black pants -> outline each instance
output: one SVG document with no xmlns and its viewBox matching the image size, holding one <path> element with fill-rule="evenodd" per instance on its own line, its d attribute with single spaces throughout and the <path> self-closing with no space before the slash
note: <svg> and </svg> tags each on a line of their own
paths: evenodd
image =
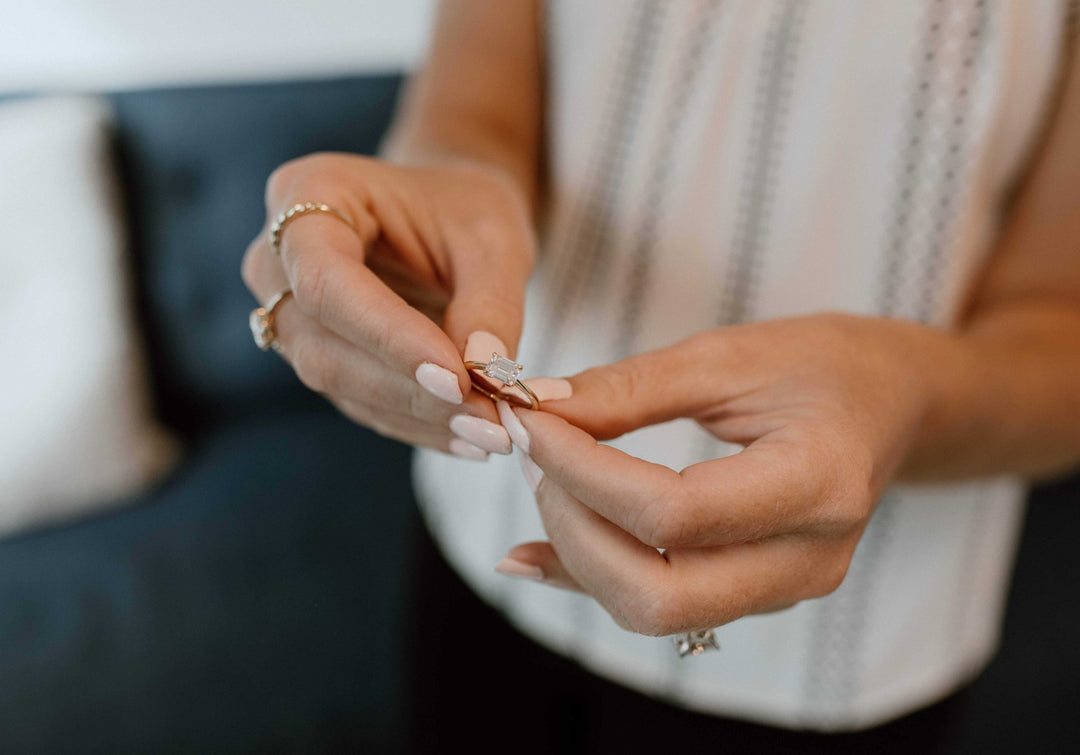
<svg viewBox="0 0 1080 755">
<path fill-rule="evenodd" d="M 701 752 L 703 747 L 722 752 L 773 753 L 949 753 L 952 737 L 963 711 L 964 693 L 959 693 L 931 707 L 880 727 L 857 733 L 828 735 L 790 731 L 692 712 L 657 701 L 600 678 L 522 636 L 481 600 L 452 572 L 425 531 L 415 537 L 413 587 L 409 656 L 412 662 L 408 680 L 411 752 L 436 753 L 466 747 L 472 752 L 545 753 L 625 753 L 646 752 L 676 755 Z"/>
</svg>

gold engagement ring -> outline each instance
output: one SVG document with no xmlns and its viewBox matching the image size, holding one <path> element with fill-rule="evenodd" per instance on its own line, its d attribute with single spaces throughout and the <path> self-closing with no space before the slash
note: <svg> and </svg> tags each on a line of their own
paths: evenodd
<svg viewBox="0 0 1080 755">
<path fill-rule="evenodd" d="M 503 400 L 538 411 L 540 403 L 537 397 L 519 377 L 524 367 L 508 358 L 494 352 L 487 363 L 476 361 L 465 361 L 465 367 L 469 370 L 474 387 L 481 393 L 495 400 Z M 487 383 L 484 378 L 490 379 L 493 383 Z M 494 386 L 496 380 L 502 386 Z"/>
</svg>

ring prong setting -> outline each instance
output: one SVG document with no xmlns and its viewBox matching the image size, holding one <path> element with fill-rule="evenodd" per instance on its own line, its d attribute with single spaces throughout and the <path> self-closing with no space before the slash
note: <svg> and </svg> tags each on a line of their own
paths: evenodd
<svg viewBox="0 0 1080 755">
<path fill-rule="evenodd" d="M 488 377 L 501 382 L 507 386 L 515 386 L 523 369 L 523 365 L 517 363 L 493 351 L 491 358 L 483 370 L 483 374 Z"/>
</svg>

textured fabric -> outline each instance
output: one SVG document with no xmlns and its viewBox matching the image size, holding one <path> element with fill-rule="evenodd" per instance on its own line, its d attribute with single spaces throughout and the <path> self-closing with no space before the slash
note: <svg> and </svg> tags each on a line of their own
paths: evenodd
<svg viewBox="0 0 1080 755">
<path fill-rule="evenodd" d="M 0 387 L 0 534 L 68 519 L 145 490 L 174 464 L 179 448 L 150 411 L 149 390 L 133 318 L 123 230 L 107 139 L 111 115 L 107 101 L 88 98 L 44 98 L 11 102 L 0 105 L 0 266 L 5 270 L 0 299 L 0 348 L 4 361 Z"/>
<path fill-rule="evenodd" d="M 996 237 L 1001 206 L 1040 133 L 1060 66 L 1067 8 L 1057 0 L 927 0 L 899 3 L 702 0 L 611 2 L 553 2 L 547 17 L 552 205 L 543 232 L 545 254 L 530 293 L 520 359 L 531 375 L 568 374 L 724 324 L 832 310 L 907 318 L 946 328 L 951 323 Z M 498 577 L 490 568 L 515 543 L 544 537 L 531 496 L 512 459 L 471 466 L 433 453 L 421 453 L 414 471 L 425 515 L 453 565 L 475 589 L 529 636 L 605 676 L 682 706 L 781 725 L 829 730 L 868 727 L 938 700 L 983 668 L 996 648 L 1012 556 L 1023 515 L 1023 487 L 1008 478 L 945 486 L 894 487 L 886 493 L 860 543 L 846 581 L 834 594 L 778 614 L 741 619 L 717 631 L 725 650 L 687 662 L 676 659 L 668 641 L 625 633 L 589 599 Z M 715 442 L 692 423 L 677 422 L 631 434 L 613 445 L 675 469 L 737 449 Z"/>
</svg>

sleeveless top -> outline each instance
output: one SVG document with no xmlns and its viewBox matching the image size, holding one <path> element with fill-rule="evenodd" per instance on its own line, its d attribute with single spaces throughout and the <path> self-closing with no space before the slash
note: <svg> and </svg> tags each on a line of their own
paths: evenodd
<svg viewBox="0 0 1080 755">
<path fill-rule="evenodd" d="M 731 323 L 833 310 L 912 319 L 940 328 L 952 324 L 998 233 L 1004 203 L 1041 134 L 1064 60 L 1069 4 L 1064 0 L 911 0 L 869 3 L 839 0 L 554 0 L 546 10 L 549 207 L 541 227 L 542 259 L 530 288 L 520 358 L 528 376 L 563 376 Z M 948 485 L 891 487 L 883 496 L 858 546 L 845 582 L 833 594 L 775 614 L 742 618 L 715 630 L 724 650 L 680 660 L 669 640 L 625 632 L 590 598 L 496 575 L 491 568 L 513 545 L 545 536 L 516 459 L 493 458 L 485 465 L 420 450 L 413 473 L 424 518 L 454 570 L 525 635 L 599 674 L 677 706 L 793 728 L 844 730 L 872 726 L 936 701 L 979 673 L 995 651 L 1024 502 L 1024 487 L 1015 479 L 988 479 Z M 612 445 L 676 469 L 738 450 L 717 441 L 688 420 L 632 432 Z"/>
</svg>

